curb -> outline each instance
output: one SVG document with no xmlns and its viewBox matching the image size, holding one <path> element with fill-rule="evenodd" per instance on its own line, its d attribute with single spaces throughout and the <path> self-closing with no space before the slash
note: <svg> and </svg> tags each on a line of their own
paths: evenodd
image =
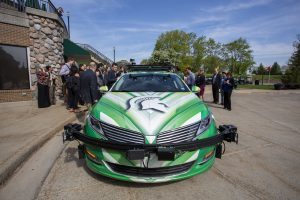
<svg viewBox="0 0 300 200">
<path fill-rule="evenodd" d="M 0 170 L 0 186 L 2 187 L 5 183 L 14 173 L 31 155 L 39 149 L 52 137 L 58 132 L 63 129 L 64 125 L 68 123 L 70 123 L 76 120 L 76 115 L 73 115 L 57 125 L 57 126 L 52 129 L 47 133 L 33 141 L 32 140 L 32 144 L 28 147 L 25 147 L 22 151 L 18 151 L 12 158 L 8 160 Z"/>
</svg>

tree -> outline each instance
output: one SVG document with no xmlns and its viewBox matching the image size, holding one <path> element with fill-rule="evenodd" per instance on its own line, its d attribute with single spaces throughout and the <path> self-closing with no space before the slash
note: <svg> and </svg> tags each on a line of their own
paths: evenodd
<svg viewBox="0 0 300 200">
<path fill-rule="evenodd" d="M 117 67 L 122 67 L 126 69 L 128 64 L 129 66 L 131 63 L 129 61 L 125 60 L 119 60 L 121 61 L 117 61 L 116 64 L 119 66 Z"/>
<path fill-rule="evenodd" d="M 197 38 L 194 42 L 192 46 L 193 46 L 193 58 L 194 56 L 193 64 L 193 68 L 196 68 L 201 66 L 204 65 L 204 59 L 206 56 L 206 37 L 204 36 L 200 36 L 202 37 Z"/>
<path fill-rule="evenodd" d="M 182 69 L 187 66 L 191 67 L 194 72 L 200 68 L 198 67 L 204 67 L 205 72 L 211 73 L 214 72 L 214 68 L 218 67 L 222 70 L 229 70 L 236 74 L 245 74 L 248 68 L 254 64 L 252 53 L 250 46 L 245 39 L 240 38 L 234 41 L 224 45 L 216 41 L 212 38 L 206 38 L 205 36 L 197 37 L 195 33 L 187 33 L 181 30 L 173 30 L 161 34 L 156 41 L 155 47 L 150 58 L 142 61 L 142 63 L 153 64 L 170 64 L 178 66 Z"/>
<path fill-rule="evenodd" d="M 141 60 L 140 64 L 142 65 L 146 65 L 150 64 L 150 63 L 149 59 L 145 59 Z"/>
<path fill-rule="evenodd" d="M 176 59 L 174 50 L 170 49 L 168 50 L 154 50 L 151 56 L 148 60 L 148 63 L 146 64 L 157 65 L 169 65 L 173 64 L 173 66 L 176 62 Z"/>
<path fill-rule="evenodd" d="M 250 46 L 246 40 L 242 38 L 238 39 L 224 45 L 224 55 L 225 61 L 229 66 L 230 71 L 234 73 L 235 74 L 245 74 L 247 69 L 255 63 L 253 59 L 253 54 L 252 56 L 253 51 L 250 48 Z"/>
<path fill-rule="evenodd" d="M 270 74 L 273 75 L 281 75 L 282 74 L 281 71 L 280 65 L 276 62 L 275 61 L 271 68 Z"/>
<path fill-rule="evenodd" d="M 286 84 L 292 83 L 295 84 L 295 83 L 299 84 L 300 82 L 300 33 L 297 37 L 298 41 L 295 41 L 293 45 L 295 49 L 295 50 L 288 62 L 288 68 L 285 73 L 282 77 L 282 82 Z"/>
<path fill-rule="evenodd" d="M 164 63 L 171 63 L 171 64 L 180 66 L 181 68 L 185 66 L 186 65 L 191 65 L 192 63 L 192 59 L 188 58 L 191 56 L 192 52 L 192 43 L 193 45 L 195 38 L 196 40 L 196 34 L 194 33 L 187 33 L 183 31 L 179 30 L 172 30 L 174 31 L 169 31 L 165 33 L 162 33 L 158 38 L 156 42 L 154 50 L 150 59 L 153 62 L 157 64 Z"/>
<path fill-rule="evenodd" d="M 262 75 L 266 73 L 265 67 L 264 67 L 262 63 L 260 63 L 259 68 L 258 66 L 257 73 L 258 75 Z"/>
<path fill-rule="evenodd" d="M 210 38 L 204 43 L 205 47 L 205 57 L 203 61 L 204 65 L 206 70 L 205 71 L 209 73 L 213 73 L 215 70 L 215 68 L 224 68 L 223 64 L 222 55 L 222 44 L 218 42 L 211 38 Z"/>
</svg>

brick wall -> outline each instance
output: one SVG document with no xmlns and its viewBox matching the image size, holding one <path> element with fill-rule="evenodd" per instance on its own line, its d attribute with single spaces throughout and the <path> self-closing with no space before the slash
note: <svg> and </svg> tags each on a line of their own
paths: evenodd
<svg viewBox="0 0 300 200">
<path fill-rule="evenodd" d="M 0 103 L 7 102 L 25 101 L 33 100 L 34 99 L 33 90 L 32 92 L 29 88 L 28 90 L 0 90 Z"/>
<path fill-rule="evenodd" d="M 18 26 L 9 24 L 1 23 L 0 24 L 0 44 L 5 44 L 21 46 L 30 46 L 29 33 L 29 28 L 25 27 Z"/>
</svg>

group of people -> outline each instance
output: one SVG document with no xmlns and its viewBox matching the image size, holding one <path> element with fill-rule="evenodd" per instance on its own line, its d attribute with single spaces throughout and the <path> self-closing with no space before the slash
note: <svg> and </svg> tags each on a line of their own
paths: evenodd
<svg viewBox="0 0 300 200">
<path fill-rule="evenodd" d="M 66 63 L 61 67 L 60 74 L 63 85 L 63 93 L 65 97 L 65 101 L 67 105 L 67 109 L 73 112 L 79 112 L 79 108 L 78 104 L 85 105 L 87 110 L 100 99 L 101 95 L 99 88 L 103 86 L 107 86 L 109 90 L 123 73 L 127 73 L 121 65 L 118 69 L 117 63 L 113 63 L 111 67 L 106 68 L 106 66 L 92 62 L 88 65 L 84 64 L 77 65 L 74 58 L 68 58 Z M 217 68 L 216 68 L 212 78 L 212 85 L 213 103 L 224 105 L 224 109 L 231 110 L 231 95 L 235 83 L 230 72 L 224 72 L 220 73 Z M 41 108 L 49 107 L 51 104 L 55 104 L 55 97 L 56 77 L 52 75 L 52 70 L 51 66 L 47 66 L 44 68 L 40 68 L 37 73 L 38 101 L 38 107 Z M 198 86 L 200 89 L 198 95 L 204 102 L 204 95 L 206 83 L 206 78 L 203 70 L 201 67 L 195 75 L 188 66 L 182 74 L 177 66 L 174 72 L 182 78 L 192 91 L 193 86 Z"/>
<path fill-rule="evenodd" d="M 101 95 L 99 88 L 103 86 L 107 86 L 109 90 L 119 77 L 124 73 L 124 69 L 122 67 L 118 70 L 117 64 L 113 63 L 111 67 L 107 68 L 101 64 L 97 65 L 95 62 L 91 62 L 89 65 L 81 64 L 77 67 L 73 58 L 68 58 L 67 62 L 62 67 L 59 74 L 62 78 L 63 86 L 63 92 L 65 96 L 65 100 L 67 104 L 67 108 L 71 112 L 80 112 L 78 104 L 85 105 L 87 110 L 95 103 L 100 99 Z"/>
<path fill-rule="evenodd" d="M 222 74 L 219 72 L 217 68 L 216 67 L 215 72 L 212 77 L 212 87 L 213 99 L 213 103 L 218 104 L 219 102 L 219 94 L 221 94 L 221 100 L 220 104 L 224 106 L 224 109 L 231 111 L 231 97 L 232 91 L 234 87 L 235 83 L 233 78 L 231 72 L 222 72 Z"/>
<path fill-rule="evenodd" d="M 190 89 L 192 90 L 192 89 L 194 85 L 200 88 L 200 90 L 198 94 L 197 94 L 204 102 L 204 96 L 205 88 L 206 82 L 205 84 L 206 78 L 204 72 L 204 71 L 201 67 L 195 75 L 191 70 L 191 68 L 187 67 L 185 70 L 184 74 L 184 78 L 183 79 Z"/>
<path fill-rule="evenodd" d="M 224 72 L 220 73 L 216 67 L 214 75 L 212 77 L 212 87 L 213 99 L 213 103 L 218 104 L 224 105 L 224 109 L 231 111 L 231 96 L 235 83 L 231 73 L 229 72 Z M 204 102 L 204 95 L 206 83 L 206 78 L 204 72 L 204 71 L 201 67 L 195 75 L 191 70 L 191 68 L 187 67 L 183 75 L 180 74 L 179 70 L 176 70 L 176 72 L 179 76 L 183 76 L 185 78 L 183 78 L 186 83 L 191 90 L 194 85 L 200 88 L 200 90 L 198 94 L 198 95 Z M 221 96 L 220 98 L 219 100 L 219 96 Z"/>
</svg>

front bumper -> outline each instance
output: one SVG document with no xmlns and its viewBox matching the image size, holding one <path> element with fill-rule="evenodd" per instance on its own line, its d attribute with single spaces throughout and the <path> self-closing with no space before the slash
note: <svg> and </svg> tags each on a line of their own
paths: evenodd
<svg viewBox="0 0 300 200">
<path fill-rule="evenodd" d="M 98 174 L 111 178 L 123 181 L 133 182 L 148 183 L 157 183 L 175 181 L 186 179 L 202 173 L 208 170 L 213 166 L 215 159 L 215 157 L 213 157 L 209 160 L 203 164 L 199 164 L 195 161 L 192 166 L 187 170 L 183 172 L 171 175 L 159 176 L 148 177 L 144 177 L 139 175 L 130 175 L 114 171 L 104 160 L 102 164 L 98 164 L 94 162 L 87 157 L 86 158 L 86 163 L 89 169 Z"/>
<path fill-rule="evenodd" d="M 236 127 L 229 125 L 224 125 L 219 127 L 219 134 L 215 136 L 199 140 L 189 142 L 174 144 L 165 144 L 161 145 L 157 144 L 127 144 L 98 139 L 93 138 L 81 133 L 81 125 L 75 124 L 70 124 L 64 127 L 63 140 L 67 140 L 71 141 L 75 139 L 84 142 L 84 145 L 79 145 L 79 152 L 82 158 L 84 157 L 89 168 L 96 173 L 113 178 L 126 181 L 143 182 L 160 182 L 173 181 L 188 178 L 197 174 L 199 174 L 209 169 L 214 163 L 215 157 L 220 158 L 223 152 L 222 149 L 222 145 L 223 141 L 234 142 L 238 142 L 238 136 Z M 143 162 L 149 160 L 155 160 L 156 163 L 161 163 L 157 166 L 149 166 Z M 125 159 L 131 162 L 127 165 L 120 165 L 120 159 Z M 205 160 L 203 156 L 208 152 L 213 152 L 209 158 Z M 177 156 L 175 160 L 175 154 L 178 155 L 178 151 L 182 153 L 181 158 Z M 194 158 L 183 161 L 182 163 L 182 157 Z M 114 158 L 110 155 L 119 155 Z M 181 159 L 178 163 L 177 161 Z"/>
</svg>

